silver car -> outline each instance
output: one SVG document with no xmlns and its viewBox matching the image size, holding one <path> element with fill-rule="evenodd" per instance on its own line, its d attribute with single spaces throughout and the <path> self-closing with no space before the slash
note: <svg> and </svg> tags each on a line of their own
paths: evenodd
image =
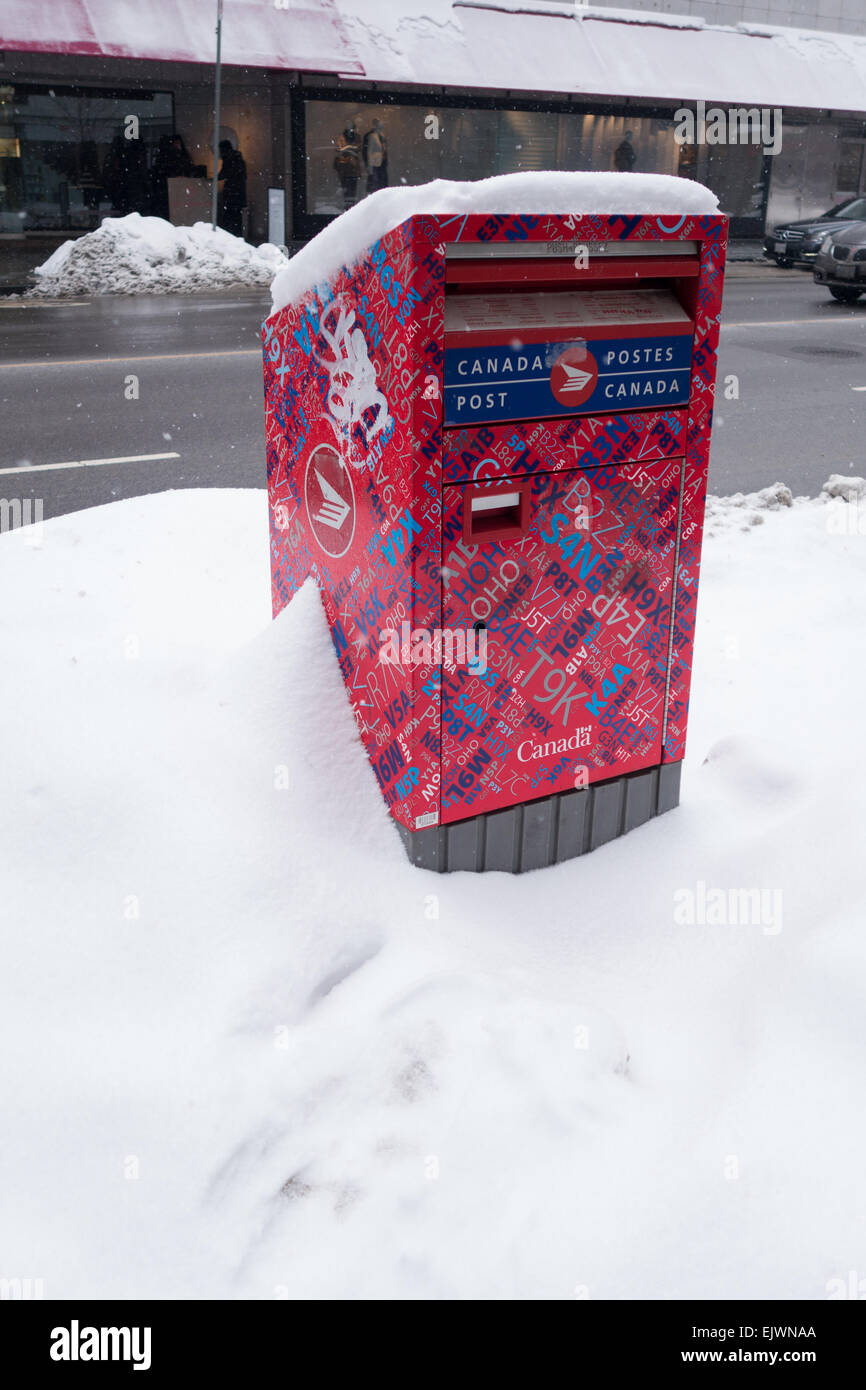
<svg viewBox="0 0 866 1390">
<path fill-rule="evenodd" d="M 814 281 L 827 287 L 834 298 L 842 303 L 854 303 L 866 290 L 866 221 L 861 221 L 843 230 L 827 235 L 822 242 L 814 264 Z"/>
</svg>

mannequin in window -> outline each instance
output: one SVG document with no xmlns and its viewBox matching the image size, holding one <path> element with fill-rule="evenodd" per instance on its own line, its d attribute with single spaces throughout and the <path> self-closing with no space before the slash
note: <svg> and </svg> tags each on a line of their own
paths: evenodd
<svg viewBox="0 0 866 1390">
<path fill-rule="evenodd" d="M 387 142 L 380 118 L 374 118 L 371 130 L 366 133 L 363 140 L 363 159 L 367 174 L 367 190 L 368 194 L 388 185 L 388 157 Z"/>
</svg>

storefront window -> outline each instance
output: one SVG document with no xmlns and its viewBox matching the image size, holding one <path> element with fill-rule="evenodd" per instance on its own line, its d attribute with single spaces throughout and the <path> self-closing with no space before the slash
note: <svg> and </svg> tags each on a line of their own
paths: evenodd
<svg viewBox="0 0 866 1390">
<path fill-rule="evenodd" d="M 87 230 L 98 226 L 103 216 L 134 211 L 150 213 L 153 200 L 151 169 L 159 138 L 173 133 L 173 107 L 171 94 L 36 86 L 0 85 L 0 232 L 8 233 L 42 230 Z"/>
<path fill-rule="evenodd" d="M 553 169 L 560 170 L 628 169 L 669 173 L 677 172 L 679 149 L 675 142 L 673 121 L 644 117 L 423 106 L 310 100 L 306 101 L 306 212 L 332 216 L 376 189 L 385 185 L 420 184 L 436 178 L 475 179 L 516 171 Z"/>
<path fill-rule="evenodd" d="M 647 115 L 489 109 L 485 107 L 449 107 L 308 98 L 305 102 L 306 149 L 304 213 L 315 218 L 333 217 L 380 186 L 423 183 L 436 178 L 478 179 L 501 173 L 530 170 L 628 171 L 662 173 L 700 179 L 718 195 L 722 210 L 731 216 L 741 234 L 761 227 L 766 193 L 763 157 L 760 146 L 686 146 L 675 141 L 675 119 Z"/>
</svg>

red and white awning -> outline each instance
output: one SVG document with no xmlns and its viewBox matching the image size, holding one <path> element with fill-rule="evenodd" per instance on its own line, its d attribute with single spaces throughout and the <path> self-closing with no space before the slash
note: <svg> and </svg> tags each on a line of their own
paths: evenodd
<svg viewBox="0 0 866 1390">
<path fill-rule="evenodd" d="M 37 52 L 204 63 L 215 62 L 216 0 L 51 0 L 50 4 L 26 0 L 3 0 L 0 9 L 0 49 Z M 268 67 L 361 76 L 365 73 L 349 42 L 334 0 L 223 0 L 222 61 L 233 66 Z"/>
</svg>

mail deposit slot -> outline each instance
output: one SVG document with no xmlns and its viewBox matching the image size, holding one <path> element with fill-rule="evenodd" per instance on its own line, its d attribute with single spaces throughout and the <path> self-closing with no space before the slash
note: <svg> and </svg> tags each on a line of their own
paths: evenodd
<svg viewBox="0 0 866 1390">
<path fill-rule="evenodd" d="M 640 289 L 629 291 L 608 290 L 528 292 L 447 296 L 445 310 L 444 424 L 448 427 L 495 421 L 556 417 L 568 414 L 596 414 L 629 408 L 682 406 L 688 404 L 694 324 L 671 290 Z"/>
<path fill-rule="evenodd" d="M 349 263 L 323 279 L 315 241 L 289 265 L 291 292 L 263 327 L 272 589 L 275 616 L 310 574 L 319 585 L 341 675 L 381 794 L 415 863 L 436 870 L 528 870 L 582 854 L 677 805 L 687 719 L 726 233 L 709 192 L 700 212 L 685 210 L 705 195 L 689 184 L 688 201 L 669 214 L 602 214 L 419 213 L 391 226 L 389 192 L 365 209 L 370 240 Z"/>
</svg>

